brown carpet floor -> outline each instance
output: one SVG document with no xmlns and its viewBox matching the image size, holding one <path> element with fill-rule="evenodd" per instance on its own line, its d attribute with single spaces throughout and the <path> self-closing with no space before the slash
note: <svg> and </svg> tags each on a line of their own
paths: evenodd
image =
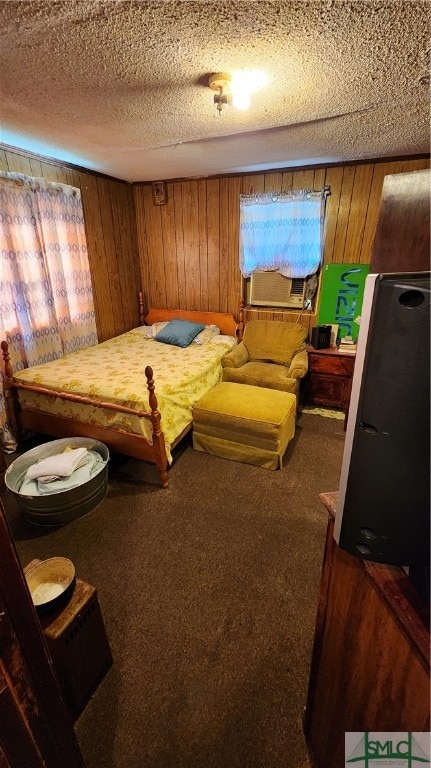
<svg viewBox="0 0 431 768">
<path fill-rule="evenodd" d="M 337 489 L 344 441 L 343 421 L 302 413 L 282 471 L 271 471 L 194 452 L 189 438 L 175 451 L 168 490 L 159 490 L 155 467 L 121 456 L 111 456 L 108 496 L 95 511 L 59 529 L 39 528 L 26 522 L 8 491 L 4 496 L 5 508 L 23 566 L 35 557 L 65 556 L 73 559 L 78 577 L 96 586 L 115 663 L 76 722 L 76 730 L 87 768 L 305 768 L 310 765 L 302 731 L 327 515 L 317 494 Z"/>
</svg>

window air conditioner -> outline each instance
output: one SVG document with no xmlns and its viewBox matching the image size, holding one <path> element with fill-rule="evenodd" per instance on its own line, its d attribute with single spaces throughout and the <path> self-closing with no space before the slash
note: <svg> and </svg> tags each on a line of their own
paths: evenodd
<svg viewBox="0 0 431 768">
<path fill-rule="evenodd" d="M 271 271 L 267 272 L 263 271 L 256 271 L 251 274 L 249 285 L 249 304 L 257 306 L 268 306 L 298 309 L 302 309 L 304 305 L 304 298 L 306 282 L 304 278 L 287 278 L 277 272 Z"/>
</svg>

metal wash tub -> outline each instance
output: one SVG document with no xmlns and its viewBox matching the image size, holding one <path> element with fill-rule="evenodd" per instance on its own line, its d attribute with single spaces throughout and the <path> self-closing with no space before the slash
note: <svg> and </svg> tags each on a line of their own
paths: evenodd
<svg viewBox="0 0 431 768">
<path fill-rule="evenodd" d="M 71 437 L 52 441 L 36 447 L 18 457 L 8 468 L 5 475 L 5 482 L 8 489 L 16 499 L 27 520 L 38 525 L 49 526 L 63 525 L 88 513 L 104 500 L 107 493 L 109 450 L 102 442 L 90 438 L 78 437 Z M 97 451 L 103 459 L 103 465 L 89 480 L 74 488 L 48 495 L 40 496 L 29 496 L 18 493 L 23 479 L 29 467 L 38 461 L 63 451 L 66 447 L 77 448 L 84 447 L 88 450 Z"/>
</svg>

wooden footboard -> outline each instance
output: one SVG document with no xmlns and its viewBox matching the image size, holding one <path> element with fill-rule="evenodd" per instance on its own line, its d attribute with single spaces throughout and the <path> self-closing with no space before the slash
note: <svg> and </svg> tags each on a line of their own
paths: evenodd
<svg viewBox="0 0 431 768">
<path fill-rule="evenodd" d="M 3 341 L 1 346 L 4 363 L 4 394 L 7 417 L 18 443 L 22 438 L 22 433 L 25 428 L 56 437 L 73 436 L 83 436 L 100 440 L 113 450 L 154 463 L 158 468 L 162 487 L 166 488 L 168 484 L 167 467 L 168 463 L 163 432 L 161 428 L 161 416 L 159 410 L 151 366 L 145 368 L 146 383 L 149 394 L 150 411 L 135 410 L 129 407 L 81 396 L 66 392 L 58 391 L 20 382 L 14 378 L 7 342 Z M 149 420 L 152 426 L 152 444 L 143 436 L 116 429 L 89 424 L 78 420 L 45 413 L 36 409 L 22 407 L 19 400 L 20 389 L 75 403 L 126 414 Z"/>
</svg>

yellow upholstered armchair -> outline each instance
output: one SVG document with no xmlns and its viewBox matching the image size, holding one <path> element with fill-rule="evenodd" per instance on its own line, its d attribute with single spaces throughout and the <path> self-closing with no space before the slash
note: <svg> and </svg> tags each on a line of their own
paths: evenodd
<svg viewBox="0 0 431 768">
<path fill-rule="evenodd" d="M 223 356 L 221 361 L 223 369 L 223 380 L 280 390 L 298 395 L 300 380 L 308 371 L 308 357 L 306 349 L 307 330 L 300 324 L 281 321 L 259 320 L 251 320 L 246 324 L 242 341 L 231 351 Z"/>
</svg>

